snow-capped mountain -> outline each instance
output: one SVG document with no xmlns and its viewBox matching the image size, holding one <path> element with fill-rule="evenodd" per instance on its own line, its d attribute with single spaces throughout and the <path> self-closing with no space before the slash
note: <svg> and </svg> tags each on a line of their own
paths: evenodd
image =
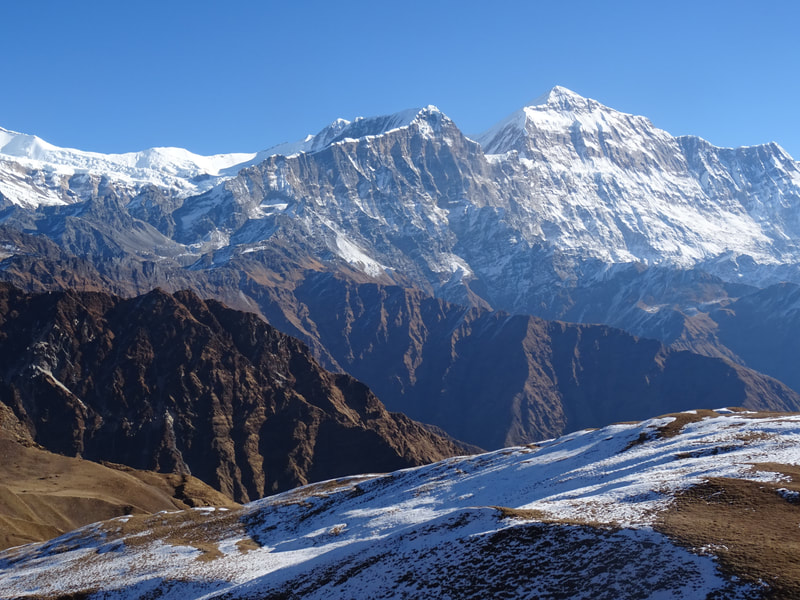
<svg viewBox="0 0 800 600">
<path fill-rule="evenodd" d="M 305 242 L 317 258 L 342 261 L 370 276 L 405 280 L 454 301 L 465 301 L 467 288 L 495 308 L 531 312 L 534 307 L 555 302 L 553 290 L 592 284 L 614 265 L 637 263 L 683 269 L 698 268 L 731 281 L 760 285 L 786 279 L 800 281 L 797 266 L 800 262 L 800 167 L 776 144 L 734 150 L 717 148 L 697 138 L 674 138 L 642 117 L 623 114 L 557 87 L 537 104 L 527 107 L 477 138 L 481 146 L 463 135 L 452 121 L 433 107 L 392 117 L 334 124 L 288 156 L 274 155 L 203 195 L 189 199 L 174 213 L 179 241 L 189 244 L 214 238 L 218 247 L 259 248 L 274 235 Z"/>
<path fill-rule="evenodd" d="M 260 158 L 258 153 L 241 153 L 201 156 L 180 148 L 152 148 L 144 151 L 121 154 L 105 154 L 57 147 L 35 136 L 15 132 L 0 128 L 0 179 L 2 183 L 1 193 L 14 204 L 30 208 L 46 205 L 60 205 L 83 201 L 95 190 L 101 179 L 108 179 L 133 194 L 150 184 L 169 190 L 180 198 L 199 193 L 211 187 L 222 178 L 229 177 Z"/>
<path fill-rule="evenodd" d="M 800 590 L 800 574 L 790 554 L 800 541 L 796 515 L 800 488 L 788 474 L 798 474 L 800 417 L 736 412 L 722 409 L 678 414 L 634 424 L 620 424 L 593 431 L 582 431 L 534 446 L 511 448 L 488 454 L 450 459 L 428 466 L 391 473 L 333 480 L 280 494 L 232 510 L 207 508 L 145 516 L 128 516 L 94 524 L 48 542 L 11 549 L 0 554 L 0 591 L 4 596 L 46 598 L 69 595 L 93 598 L 157 597 L 162 598 L 485 598 L 489 597 L 602 599 L 635 598 L 793 598 Z"/>
<path fill-rule="evenodd" d="M 104 155 L 57 148 L 32 136 L 0 131 L 0 192 L 12 203 L 29 207 L 84 200 L 96 193 L 99 179 L 112 182 L 134 207 L 145 201 L 152 185 L 179 199 L 165 209 L 176 230 L 155 224 L 174 240 L 204 251 L 229 247 L 233 253 L 256 248 L 278 235 L 304 242 L 316 258 L 342 261 L 372 277 L 402 279 L 451 299 L 464 301 L 464 285 L 496 308 L 530 311 L 548 288 L 576 286 L 602 276 L 610 266 L 631 263 L 702 269 L 725 279 L 760 285 L 786 279 L 800 281 L 797 266 L 800 262 L 800 167 L 776 144 L 736 149 L 719 149 L 696 137 L 671 137 L 643 117 L 624 114 L 558 86 L 542 97 L 471 141 L 435 106 L 377 118 L 338 121 L 302 142 L 278 146 L 260 153 L 201 157 L 179 149 L 157 149 L 121 155 Z"/>
<path fill-rule="evenodd" d="M 288 291 L 300 282 L 299 269 L 330 271 L 351 279 L 412 287 L 455 303 L 580 322 L 602 322 L 681 347 L 739 361 L 745 353 L 723 347 L 708 314 L 761 287 L 784 281 L 800 283 L 800 166 L 776 144 L 734 149 L 718 148 L 696 137 L 673 137 L 640 116 L 625 114 L 558 87 L 478 136 L 466 137 L 453 121 L 432 105 L 384 117 L 337 120 L 314 136 L 253 154 L 201 158 L 172 148 L 112 157 L 55 148 L 31 136 L 4 133 L 0 158 L 0 222 L 10 231 L 47 236 L 69 254 L 90 260 L 104 276 L 144 293 L 146 286 L 193 286 L 198 272 L 206 273 L 217 283 L 203 285 L 203 293 L 231 300 L 230 286 L 244 298 L 236 306 L 264 311 L 265 280 Z M 294 314 L 284 314 L 289 330 L 314 346 L 319 340 L 301 305 Z M 28 257 L 6 232 L 0 243 L 0 275 Z M 263 277 L 263 268 L 282 274 L 276 279 Z"/>
<path fill-rule="evenodd" d="M 408 126 L 419 111 L 413 109 L 392 115 L 370 118 L 357 117 L 353 122 L 339 118 L 316 135 L 308 135 L 303 141 L 279 144 L 259 153 L 236 153 L 202 156 L 181 148 L 163 147 L 121 154 L 105 154 L 55 146 L 37 137 L 0 128 L 0 178 L 3 194 L 10 203 L 28 208 L 51 205 L 62 205 L 85 200 L 95 191 L 89 183 L 103 178 L 109 180 L 130 194 L 135 194 L 148 185 L 164 189 L 181 198 L 204 192 L 247 167 L 257 163 L 274 154 L 292 155 L 317 151 L 339 140 L 362 137 L 366 131 L 373 135 Z"/>
<path fill-rule="evenodd" d="M 776 144 L 733 149 L 717 148 L 697 137 L 676 138 L 657 128 L 645 117 L 623 114 L 557 86 L 536 103 L 521 110 L 477 137 L 487 154 L 503 155 L 506 160 L 518 159 L 524 180 L 528 185 L 526 208 L 534 208 L 529 220 L 540 225 L 540 239 L 561 252 L 584 259 L 591 256 L 609 264 L 636 262 L 652 265 L 669 265 L 685 268 L 700 266 L 723 277 L 742 276 L 751 283 L 759 280 L 745 262 L 765 266 L 795 263 L 798 255 L 798 205 L 800 201 L 800 167 Z"/>
</svg>

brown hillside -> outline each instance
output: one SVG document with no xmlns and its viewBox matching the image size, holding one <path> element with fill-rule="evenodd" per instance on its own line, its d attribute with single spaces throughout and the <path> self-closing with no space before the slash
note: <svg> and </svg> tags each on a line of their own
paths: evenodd
<svg viewBox="0 0 800 600">
<path fill-rule="evenodd" d="M 128 514 L 142 514 L 200 506 L 236 507 L 235 503 L 199 480 L 188 475 L 166 474 L 135 470 L 121 465 L 101 464 L 49 452 L 34 444 L 7 406 L 0 405 L 0 487 L 0 549 L 52 538 L 86 524 Z"/>
<path fill-rule="evenodd" d="M 63 292 L 28 295 L 6 284 L 0 286 L 0 400 L 9 406 L 36 442 L 57 453 L 124 464 L 135 468 L 182 474 L 190 473 L 239 502 L 313 481 L 368 471 L 386 471 L 421 464 L 462 452 L 461 448 L 400 415 L 389 414 L 368 388 L 350 377 L 327 372 L 314 361 L 303 344 L 273 329 L 257 316 L 229 309 L 215 301 L 204 302 L 188 291 L 171 295 L 158 290 L 128 301 L 102 293 Z"/>
</svg>

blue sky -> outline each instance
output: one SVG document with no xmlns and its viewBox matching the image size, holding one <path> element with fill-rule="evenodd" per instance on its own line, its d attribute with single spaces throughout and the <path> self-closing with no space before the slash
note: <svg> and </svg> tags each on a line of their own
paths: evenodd
<svg viewBox="0 0 800 600">
<path fill-rule="evenodd" d="M 800 160 L 800 34 L 800 3 L 792 1 L 596 2 L 583 1 L 387 2 L 375 1 L 211 2 L 75 0 L 0 2 L 0 127 L 36 134 L 54 144 L 104 152 L 123 152 L 157 146 L 181 146 L 202 154 L 257 150 L 315 133 L 335 118 L 388 113 L 435 103 L 467 133 L 480 132 L 557 84 L 626 112 L 642 114 L 673 134 L 697 134 L 720 146 L 735 146 L 777 141 Z"/>
</svg>

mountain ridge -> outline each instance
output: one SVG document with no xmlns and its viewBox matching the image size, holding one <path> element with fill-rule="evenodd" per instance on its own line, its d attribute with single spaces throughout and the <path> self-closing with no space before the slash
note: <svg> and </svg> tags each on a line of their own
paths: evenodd
<svg viewBox="0 0 800 600">
<path fill-rule="evenodd" d="M 517 142 L 498 149 L 482 133 L 484 156 L 469 147 L 469 141 L 445 115 L 433 107 L 374 118 L 336 121 L 304 144 L 307 151 L 284 156 L 266 151 L 226 177 L 207 179 L 196 201 L 186 187 L 169 192 L 173 206 L 160 205 L 165 217 L 177 222 L 178 239 L 190 253 L 225 248 L 246 250 L 249 243 L 265 241 L 287 226 L 280 221 L 282 214 L 298 216 L 307 221 L 301 237 L 325 240 L 315 254 L 324 259 L 326 251 L 374 276 L 411 275 L 417 288 L 445 286 L 442 273 L 452 272 L 454 288 L 474 280 L 494 292 L 486 300 L 496 308 L 534 312 L 517 299 L 520 295 L 543 294 L 544 284 L 566 286 L 595 260 L 604 265 L 632 262 L 702 268 L 733 282 L 738 277 L 760 284 L 782 278 L 799 280 L 800 249 L 792 241 L 800 230 L 795 204 L 800 196 L 800 167 L 774 143 L 728 152 L 692 136 L 673 137 L 638 116 L 624 114 L 556 86 L 545 104 L 528 106 L 515 113 L 526 115 Z M 481 235 L 460 213 L 481 212 L 493 235 L 514 238 L 490 258 L 501 266 L 509 253 L 518 261 L 541 260 L 552 263 L 553 273 L 522 272 L 518 277 L 525 289 L 509 294 L 495 273 L 470 251 L 463 237 Z M 401 200 L 412 228 L 432 229 L 440 239 L 441 250 L 431 249 L 415 260 L 417 273 L 408 272 L 409 259 L 398 252 L 405 244 L 419 245 L 424 232 L 398 231 L 386 207 L 375 200 L 387 192 L 396 196 L 430 197 L 435 206 L 427 208 Z M 302 157 L 306 169 L 320 161 L 337 170 L 348 169 L 307 189 L 290 183 L 291 165 Z M 27 186 L 76 199 L 87 197 L 77 181 L 68 184 L 51 172 L 52 184 Z M 364 236 L 368 220 L 397 238 L 383 246 Z M 141 203 L 143 189 L 122 181 L 118 190 L 133 198 L 132 207 Z M 425 140 L 434 164 L 416 164 L 416 146 Z M 14 202 L 9 190 L 24 185 L 10 176 L 0 179 L 0 191 Z M 346 144 L 345 154 L 355 157 L 351 168 L 329 151 L 336 144 Z M 405 149 L 387 165 L 387 150 L 402 137 Z M 346 213 L 331 213 L 326 205 L 356 202 Z M 388 136 L 393 139 L 376 154 L 370 145 Z M 514 156 L 494 156 L 521 144 L 525 146 Z M 220 218 L 222 209 L 241 215 L 231 222 Z M 451 171 L 444 189 L 434 173 Z M 544 192 L 528 186 L 536 180 L 548 183 Z M 743 180 L 741 162 L 755 163 Z M 744 203 L 737 197 L 744 192 L 751 199 Z M 310 202 L 294 198 L 295 190 Z M 63 191 L 50 188 L 59 180 Z M 384 192 L 386 176 L 393 182 Z M 198 219 L 209 223 L 196 229 Z"/>
</svg>

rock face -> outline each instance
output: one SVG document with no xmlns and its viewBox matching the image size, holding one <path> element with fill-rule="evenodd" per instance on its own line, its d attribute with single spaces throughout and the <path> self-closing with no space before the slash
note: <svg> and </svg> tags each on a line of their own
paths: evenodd
<svg viewBox="0 0 800 600">
<path fill-rule="evenodd" d="M 603 326 L 569 324 L 454 305 L 413 290 L 375 284 L 357 284 L 328 275 L 311 273 L 294 291 L 294 301 L 306 331 L 310 331 L 341 368 L 368 383 L 391 409 L 402 411 L 413 418 L 440 426 L 456 438 L 490 449 L 554 437 L 565 432 L 672 411 L 735 404 L 761 410 L 800 410 L 800 395 L 775 380 L 727 360 L 670 349 L 655 340 L 637 338 L 621 330 Z"/>
<path fill-rule="evenodd" d="M 309 482 L 352 473 L 383 471 L 426 463 L 464 450 L 401 415 L 389 414 L 367 387 L 347 375 L 335 375 L 320 368 L 300 342 L 274 330 L 257 316 L 232 310 L 214 301 L 204 302 L 190 292 L 169 295 L 159 290 L 126 301 L 103 293 L 56 293 L 28 295 L 6 284 L 0 288 L 0 400 L 11 408 L 35 441 L 52 451 L 93 460 L 105 460 L 160 472 L 191 473 L 239 502 Z"/>
</svg>

